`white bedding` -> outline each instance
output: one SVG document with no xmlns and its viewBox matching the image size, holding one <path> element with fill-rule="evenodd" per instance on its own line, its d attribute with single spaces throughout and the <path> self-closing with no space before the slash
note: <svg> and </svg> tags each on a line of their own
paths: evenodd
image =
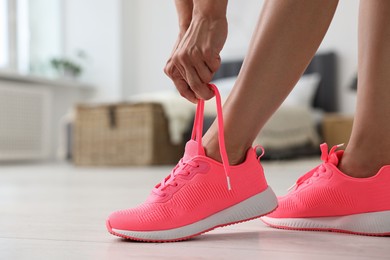
<svg viewBox="0 0 390 260">
<path fill-rule="evenodd" d="M 267 148 L 279 149 L 295 147 L 301 145 L 312 144 L 316 147 L 319 143 L 320 139 L 316 130 L 316 123 L 314 119 L 313 112 L 310 108 L 303 106 L 294 106 L 285 104 L 280 107 L 267 123 L 256 139 L 254 144 L 259 144 Z M 195 110 L 195 105 L 190 103 L 174 92 L 158 92 L 136 95 L 130 98 L 130 102 L 156 102 L 162 104 L 168 119 L 170 137 L 173 144 L 178 144 L 187 140 L 182 140 L 183 135 L 190 125 L 191 125 Z M 206 102 L 205 111 L 205 116 L 216 116 L 215 99 Z"/>
<path fill-rule="evenodd" d="M 255 139 L 254 144 L 259 144 L 269 149 L 280 149 L 297 147 L 309 144 L 314 146 L 318 146 L 320 142 L 320 138 L 316 129 L 316 124 L 313 113 L 310 108 L 302 106 L 296 106 L 282 105 L 269 120 Z"/>
<path fill-rule="evenodd" d="M 321 78 L 320 74 L 316 73 L 302 75 L 294 88 L 284 102 L 267 123 L 257 137 L 253 144 L 259 144 L 267 148 L 277 149 L 292 148 L 310 144 L 317 146 L 321 142 L 315 127 L 321 119 L 321 113 L 312 108 L 313 99 L 318 88 Z M 236 76 L 232 77 L 219 79 L 214 82 L 220 90 L 222 96 L 227 96 L 237 80 Z"/>
</svg>

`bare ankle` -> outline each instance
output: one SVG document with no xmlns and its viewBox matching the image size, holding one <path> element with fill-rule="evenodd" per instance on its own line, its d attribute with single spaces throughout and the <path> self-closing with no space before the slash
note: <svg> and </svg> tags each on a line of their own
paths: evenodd
<svg viewBox="0 0 390 260">
<path fill-rule="evenodd" d="M 340 163 L 338 167 L 343 173 L 352 177 L 359 178 L 366 178 L 374 176 L 379 171 L 381 167 L 390 163 L 388 162 L 386 163 L 381 156 L 372 155 L 365 153 L 361 152 L 349 151 L 347 149 L 344 154 Z"/>
<path fill-rule="evenodd" d="M 374 169 L 374 171 L 370 169 L 366 166 L 359 163 L 353 162 L 349 160 L 347 160 L 343 158 L 337 167 L 341 170 L 340 171 L 349 176 L 357 178 L 367 178 L 375 175 L 376 171 Z"/>
<path fill-rule="evenodd" d="M 236 165 L 240 164 L 245 161 L 246 154 L 247 148 L 236 147 L 236 148 L 227 147 L 227 153 L 230 165 Z M 222 160 L 219 148 L 218 142 L 214 142 L 214 141 L 209 142 L 205 141 L 204 144 L 205 151 L 207 156 L 219 162 L 222 162 Z"/>
</svg>

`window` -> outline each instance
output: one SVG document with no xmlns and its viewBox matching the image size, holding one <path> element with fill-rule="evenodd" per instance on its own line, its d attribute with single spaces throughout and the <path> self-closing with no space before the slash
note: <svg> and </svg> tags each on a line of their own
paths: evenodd
<svg viewBox="0 0 390 260">
<path fill-rule="evenodd" d="M 23 74 L 30 73 L 30 60 L 29 56 L 30 48 L 30 33 L 29 16 L 30 18 L 29 11 L 29 0 L 17 0 L 16 13 L 17 11 L 17 25 L 16 29 L 17 33 L 17 40 L 18 38 L 16 50 L 17 54 L 17 60 L 16 62 L 18 71 Z"/>
<path fill-rule="evenodd" d="M 9 33 L 8 26 L 9 26 L 8 19 L 8 1 L 6 0 L 0 0 L 0 68 L 5 68 L 9 66 L 9 36 L 8 38 Z"/>
<path fill-rule="evenodd" d="M 11 70 L 25 74 L 34 74 L 42 76 L 50 76 L 51 71 L 50 60 L 54 57 L 62 56 L 62 4 L 62 0 L 0 0 L 0 70 Z"/>
</svg>

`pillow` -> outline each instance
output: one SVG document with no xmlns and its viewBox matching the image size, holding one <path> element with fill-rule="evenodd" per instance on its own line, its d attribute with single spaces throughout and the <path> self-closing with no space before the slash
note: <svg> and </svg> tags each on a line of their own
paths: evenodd
<svg viewBox="0 0 390 260">
<path fill-rule="evenodd" d="M 283 104 L 291 106 L 303 106 L 308 108 L 312 107 L 313 101 L 321 79 L 320 73 L 313 73 L 311 74 L 303 74 L 297 83 L 294 88 L 286 99 Z"/>
<path fill-rule="evenodd" d="M 312 107 L 313 100 L 319 84 L 321 79 L 320 73 L 312 73 L 310 74 L 306 74 L 302 75 L 300 79 L 297 83 L 294 88 L 286 99 L 283 104 L 291 106 L 304 106 L 309 108 Z M 237 76 L 232 76 L 234 77 L 221 78 L 214 81 L 213 82 L 218 88 L 222 97 L 227 97 L 234 85 L 237 79 Z"/>
</svg>

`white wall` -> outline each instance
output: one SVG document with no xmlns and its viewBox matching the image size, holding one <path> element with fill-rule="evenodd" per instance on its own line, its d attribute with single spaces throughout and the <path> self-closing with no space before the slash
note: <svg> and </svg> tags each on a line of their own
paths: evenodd
<svg viewBox="0 0 390 260">
<path fill-rule="evenodd" d="M 166 60 L 169 55 L 177 34 L 177 18 L 173 1 L 145 0 L 138 0 L 124 6 L 123 13 L 125 17 L 124 21 L 125 25 L 124 29 L 125 33 L 123 37 L 125 58 L 122 64 L 124 68 L 123 80 L 125 97 L 131 94 L 158 90 L 167 90 L 172 89 L 172 85 L 168 78 L 164 75 L 163 70 Z M 338 9 L 333 22 L 321 46 L 320 51 L 334 50 L 339 54 L 339 75 L 340 97 L 339 101 L 341 111 L 352 114 L 354 110 L 355 94 L 347 89 L 356 70 L 357 59 L 356 54 L 357 50 L 356 43 L 358 1 L 340 1 Z M 253 30 L 262 5 L 263 0 L 242 0 L 229 1 L 228 13 L 229 25 L 229 36 L 221 56 L 225 60 L 229 59 L 240 58 L 244 56 Z"/>
<path fill-rule="evenodd" d="M 249 0 L 241 1 L 235 0 L 237 1 L 229 1 L 227 13 L 228 21 L 228 37 L 222 53 L 221 52 L 222 59 L 229 60 L 243 58 L 246 54 L 252 34 L 255 28 L 261 9 L 264 0 Z"/>
<path fill-rule="evenodd" d="M 125 60 L 123 64 L 124 82 L 124 93 L 127 95 L 137 93 L 148 92 L 156 90 L 167 90 L 172 89 L 172 85 L 169 79 L 165 75 L 163 71 L 164 66 L 168 58 L 176 38 L 178 32 L 176 10 L 175 12 L 174 1 L 170 0 L 162 2 L 158 0 L 144 0 L 128 1 L 124 0 L 124 6 L 123 14 L 124 20 L 124 29 L 123 48 Z"/>
<path fill-rule="evenodd" d="M 64 22 L 64 47 L 65 55 L 72 57 L 77 50 L 85 50 L 89 58 L 86 65 L 87 69 L 83 72 L 82 80 L 95 85 L 98 89 L 95 99 L 107 101 L 120 99 L 122 92 L 122 74 L 121 70 L 122 66 L 121 50 L 122 42 L 121 30 L 122 22 L 121 12 L 122 4 L 122 0 L 85 0 L 81 1 L 75 0 L 63 0 L 63 7 L 65 15 Z"/>
<path fill-rule="evenodd" d="M 170 54 L 178 33 L 177 16 L 174 4 L 174 1 L 167 1 L 163 4 L 158 0 L 144 0 L 128 1 L 124 0 L 123 14 L 124 20 L 123 42 L 124 60 L 123 64 L 124 68 L 123 72 L 124 92 L 125 96 L 137 93 L 141 93 L 160 90 L 172 90 L 173 86 L 168 77 L 164 74 L 163 69 Z M 261 6 L 261 1 L 255 0 L 246 0 L 245 2 L 237 1 L 231 1 L 229 4 L 229 12 L 230 30 L 228 39 L 221 55 L 225 59 L 240 58 L 244 56 Z M 239 15 L 231 10 L 239 10 L 246 15 Z"/>
</svg>

